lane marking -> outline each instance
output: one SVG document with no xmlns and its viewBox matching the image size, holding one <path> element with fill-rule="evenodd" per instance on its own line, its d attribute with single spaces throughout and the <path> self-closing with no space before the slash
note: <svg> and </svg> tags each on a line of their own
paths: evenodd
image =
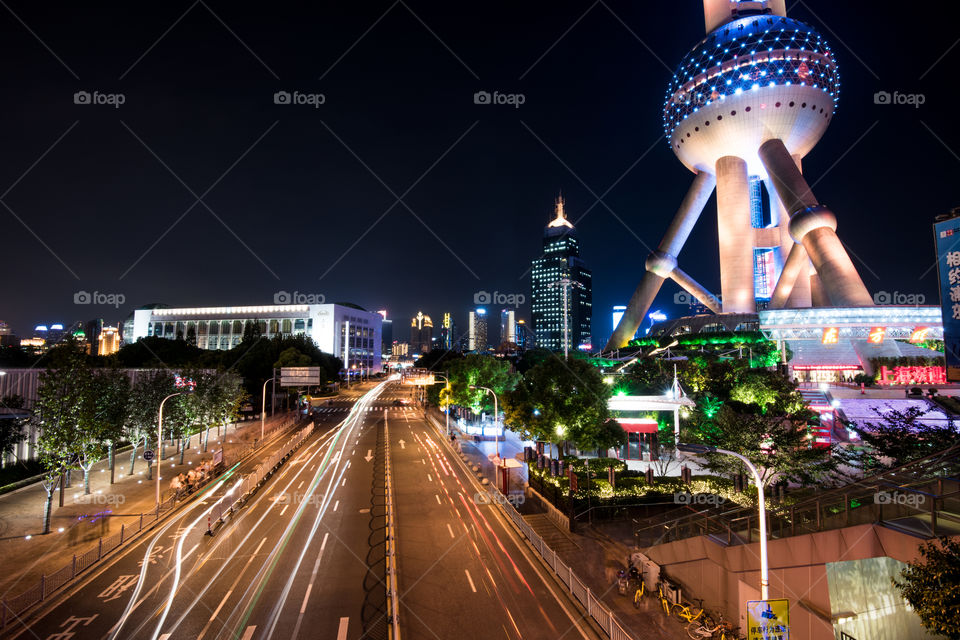
<svg viewBox="0 0 960 640">
<path fill-rule="evenodd" d="M 428 479 L 431 483 L 433 480 L 432 475 L 428 473 Z"/>
<path fill-rule="evenodd" d="M 305 482 L 305 480 L 303 481 L 301 481 L 297 487 L 297 491 L 298 490 L 302 487 Z"/>
<path fill-rule="evenodd" d="M 341 487 L 345 487 L 346 482 L 346 478 L 344 478 L 343 483 L 342 481 Z"/>
<path fill-rule="evenodd" d="M 334 512 L 337 511 L 339 504 L 339 500 L 337 500 L 334 505 L 333 510 Z"/>
<path fill-rule="evenodd" d="M 442 505 L 442 503 L 440 499 L 439 495 L 435 494 L 435 497 L 438 503 Z"/>
<path fill-rule="evenodd" d="M 284 506 L 284 507 L 279 514 L 279 516 L 282 516 L 286 512 L 290 505 L 288 504 Z"/>
<path fill-rule="evenodd" d="M 339 623 L 339 627 L 338 631 L 337 640 L 347 640 L 347 631 L 348 627 L 349 619 L 348 617 L 341 617 Z"/>
<path fill-rule="evenodd" d="M 241 639 L 242 640 L 251 640 L 256 628 L 255 624 L 251 626 L 247 627 Z"/>
<path fill-rule="evenodd" d="M 469 585 L 472 591 L 476 594 L 477 590 L 475 586 L 471 576 L 468 570 L 464 569 Z"/>
<path fill-rule="evenodd" d="M 446 525 L 450 534 L 451 538 L 455 538 L 455 535 L 451 526 L 448 522 L 447 525 Z"/>
<path fill-rule="evenodd" d="M 244 574 L 247 568 L 255 558 L 266 541 L 267 541 L 266 535 L 261 541 L 253 553 L 248 560 L 230 588 L 213 613 L 203 629 L 197 637 L 197 640 L 201 640 L 209 628 L 211 623 L 216 619 L 220 611 L 229 598 L 237 584 Z"/>
</svg>

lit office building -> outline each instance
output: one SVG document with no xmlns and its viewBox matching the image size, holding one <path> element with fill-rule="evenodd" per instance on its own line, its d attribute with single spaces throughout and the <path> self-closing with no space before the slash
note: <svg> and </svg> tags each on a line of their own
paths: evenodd
<svg viewBox="0 0 960 640">
<path fill-rule="evenodd" d="M 113 327 L 103 326 L 100 331 L 98 337 L 97 355 L 103 356 L 110 355 L 119 351 L 120 345 L 120 335 L 118 327 Z"/>
<path fill-rule="evenodd" d="M 517 324 L 516 319 L 516 312 L 513 310 L 503 309 L 500 315 L 500 344 L 517 344 L 516 328 Z"/>
<path fill-rule="evenodd" d="M 415 353 L 421 354 L 429 352 L 432 348 L 433 334 L 433 324 L 430 316 L 424 315 L 421 310 L 411 321 L 411 329 L 410 348 Z"/>
<path fill-rule="evenodd" d="M 566 219 L 562 197 L 557 199 L 555 208 L 556 218 L 545 227 L 543 239 L 543 254 L 532 261 L 532 280 L 531 311 L 533 328 L 538 346 L 557 351 L 565 350 L 564 340 L 570 350 L 581 348 L 589 350 L 592 346 L 591 329 L 592 307 L 592 274 L 580 256 L 580 247 L 574 226 Z"/>
<path fill-rule="evenodd" d="M 311 338 L 323 352 L 331 354 L 345 362 L 346 368 L 379 371 L 381 367 L 381 341 L 382 315 L 351 304 L 317 304 L 313 305 L 278 305 L 190 308 L 153 308 L 139 309 L 134 312 L 133 340 L 149 336 L 185 340 L 203 349 L 228 350 L 240 344 L 244 336 L 269 338 L 303 335 Z"/>
<path fill-rule="evenodd" d="M 533 332 L 530 326 L 522 319 L 521 320 L 517 320 L 516 327 L 517 346 L 521 349 L 529 349 L 536 346 L 536 340 Z"/>
<path fill-rule="evenodd" d="M 450 313 L 444 313 L 442 326 L 440 332 L 440 347 L 446 350 L 451 350 L 457 347 L 456 325 Z"/>
<path fill-rule="evenodd" d="M 467 347 L 467 351 L 474 352 L 482 352 L 486 351 L 488 347 L 487 318 L 486 309 L 481 307 L 469 312 L 469 319 Z"/>
</svg>

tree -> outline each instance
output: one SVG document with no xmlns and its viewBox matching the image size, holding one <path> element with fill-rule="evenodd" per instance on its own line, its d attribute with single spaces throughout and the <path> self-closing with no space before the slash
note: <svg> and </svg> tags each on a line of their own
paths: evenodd
<svg viewBox="0 0 960 640">
<path fill-rule="evenodd" d="M 93 372 L 87 390 L 90 396 L 86 404 L 92 408 L 91 427 L 98 433 L 101 440 L 107 446 L 110 471 L 110 483 L 113 484 L 115 479 L 115 466 L 114 451 L 117 444 L 126 437 L 125 424 L 130 393 L 130 384 L 128 374 L 117 368 L 114 367 Z"/>
<path fill-rule="evenodd" d="M 0 460 L 14 452 L 17 446 L 25 437 L 25 432 L 26 419 L 17 418 L 4 419 L 0 421 Z M 0 406 L 4 409 L 14 411 L 23 409 L 25 402 L 24 398 L 17 394 L 11 394 L 0 400 Z"/>
<path fill-rule="evenodd" d="M 175 392 L 173 374 L 166 370 L 157 370 L 148 372 L 142 372 L 137 378 L 131 390 L 128 408 L 127 425 L 127 436 L 129 441 L 135 445 L 131 453 L 130 474 L 134 473 L 135 463 L 138 443 L 142 441 L 146 450 L 150 440 L 156 432 L 159 406 L 162 400 L 170 394 Z M 148 479 L 152 479 L 152 461 L 147 461 L 148 467 Z"/>
<path fill-rule="evenodd" d="M 89 428 L 89 416 L 92 412 L 89 389 L 90 374 L 85 355 L 76 344 L 69 340 L 63 345 L 58 347 L 57 368 L 44 370 L 39 376 L 36 401 L 31 420 L 40 432 L 37 444 L 39 453 L 39 459 L 45 470 L 43 487 L 47 493 L 43 516 L 43 533 L 49 533 L 53 493 L 58 476 L 62 484 L 64 472 L 102 454 L 102 446 L 96 438 L 97 434 Z M 85 473 L 85 492 L 89 492 L 88 478 Z"/>
<path fill-rule="evenodd" d="M 290 347 L 283 350 L 274 364 L 274 368 L 291 367 L 301 367 L 310 366 L 313 362 L 311 357 L 301 352 L 294 347 Z"/>
<path fill-rule="evenodd" d="M 876 472 L 904 465 L 912 461 L 948 448 L 956 444 L 958 436 L 957 427 L 953 420 L 943 423 L 923 423 L 920 417 L 927 411 L 919 407 L 909 407 L 905 410 L 875 411 L 882 420 L 861 425 L 851 422 L 845 426 L 859 436 L 864 445 L 860 448 L 849 448 L 845 453 L 845 458 L 852 464 L 867 472 Z"/>
<path fill-rule="evenodd" d="M 448 373 L 450 383 L 449 388 L 445 388 L 440 392 L 441 405 L 453 404 L 469 408 L 476 412 L 494 409 L 494 401 L 484 389 L 470 387 L 488 387 L 499 397 L 516 387 L 518 376 L 510 371 L 510 363 L 498 358 L 477 354 L 471 354 L 451 364 Z"/>
<path fill-rule="evenodd" d="M 917 562 L 912 562 L 899 573 L 904 582 L 893 580 L 894 584 L 920 618 L 923 625 L 929 632 L 944 636 L 950 640 L 960 640 L 960 542 L 945 537 L 937 541 L 932 541 L 922 544 L 919 549 L 921 560 Z"/>
<path fill-rule="evenodd" d="M 624 439 L 608 423 L 610 416 L 607 402 L 611 394 L 611 388 L 604 382 L 599 370 L 586 361 L 572 358 L 565 361 L 557 356 L 541 362 L 528 371 L 515 390 L 506 395 L 504 403 L 507 422 L 514 429 L 536 440 L 558 443 L 570 442 L 582 450 L 596 449 L 614 442 L 618 444 Z"/>
<path fill-rule="evenodd" d="M 741 454 L 757 467 L 765 487 L 774 479 L 790 480 L 807 486 L 825 478 L 837 468 L 838 462 L 831 447 L 814 447 L 808 424 L 813 417 L 813 413 L 804 408 L 793 412 L 779 412 L 769 409 L 765 414 L 757 407 L 731 401 L 723 405 L 711 420 L 701 422 L 701 427 L 693 438 L 714 446 Z M 733 475 L 746 471 L 740 461 L 726 454 L 705 454 L 705 467 L 716 474 Z"/>
</svg>

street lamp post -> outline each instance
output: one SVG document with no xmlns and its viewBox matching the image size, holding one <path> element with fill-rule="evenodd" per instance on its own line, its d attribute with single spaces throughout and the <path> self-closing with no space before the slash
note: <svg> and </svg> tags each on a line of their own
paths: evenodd
<svg viewBox="0 0 960 640">
<path fill-rule="evenodd" d="M 262 445 L 264 439 L 265 427 L 265 398 L 266 388 L 267 384 L 271 382 L 275 382 L 275 378 L 273 377 L 266 380 L 263 386 L 262 397 L 261 425 L 261 437 L 260 441 Z"/>
<path fill-rule="evenodd" d="M 682 452 L 697 454 L 710 453 L 719 453 L 733 456 L 742 461 L 751 473 L 758 488 L 760 543 L 760 567 L 761 575 L 760 582 L 761 600 L 769 600 L 769 582 L 767 544 L 767 531 L 765 497 L 762 479 L 756 467 L 744 456 L 735 452 L 701 444 L 687 444 L 681 443 L 676 446 Z"/>
<path fill-rule="evenodd" d="M 162 439 L 163 406 L 166 401 L 171 398 L 182 394 L 185 392 L 176 392 L 169 395 L 162 400 L 159 407 L 158 424 L 158 452 L 161 445 Z M 161 492 L 160 485 L 160 475 L 162 467 L 162 460 L 158 457 L 156 485 L 156 502 L 158 511 L 159 513 L 160 497 Z"/>
<path fill-rule="evenodd" d="M 495 422 L 495 427 L 499 424 L 498 401 L 496 393 L 491 388 L 480 386 L 470 385 L 470 389 L 481 389 L 486 391 L 492 395 L 494 399 L 495 409 L 495 414 L 494 418 Z M 499 434 L 495 431 L 496 452 L 498 459 L 500 458 L 499 447 Z"/>
<path fill-rule="evenodd" d="M 450 435 L 449 412 L 449 398 L 448 402 L 444 408 L 445 412 L 446 428 L 446 433 L 448 437 Z M 441 374 L 433 373 L 434 377 L 439 377 L 443 379 L 448 389 L 449 389 L 449 380 L 448 376 Z"/>
</svg>

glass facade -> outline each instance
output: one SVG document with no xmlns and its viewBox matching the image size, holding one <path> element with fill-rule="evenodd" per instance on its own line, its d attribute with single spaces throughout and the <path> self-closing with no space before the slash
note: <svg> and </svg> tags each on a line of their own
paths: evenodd
<svg viewBox="0 0 960 640">
<path fill-rule="evenodd" d="M 832 100 L 830 114 L 836 107 L 840 82 L 836 64 L 830 47 L 817 32 L 805 24 L 787 17 L 765 15 L 741 18 L 726 24 L 709 34 L 684 58 L 668 86 L 663 114 L 666 137 L 669 141 L 677 125 L 704 106 L 744 92 L 772 85 L 799 85 L 822 89 Z"/>
</svg>

